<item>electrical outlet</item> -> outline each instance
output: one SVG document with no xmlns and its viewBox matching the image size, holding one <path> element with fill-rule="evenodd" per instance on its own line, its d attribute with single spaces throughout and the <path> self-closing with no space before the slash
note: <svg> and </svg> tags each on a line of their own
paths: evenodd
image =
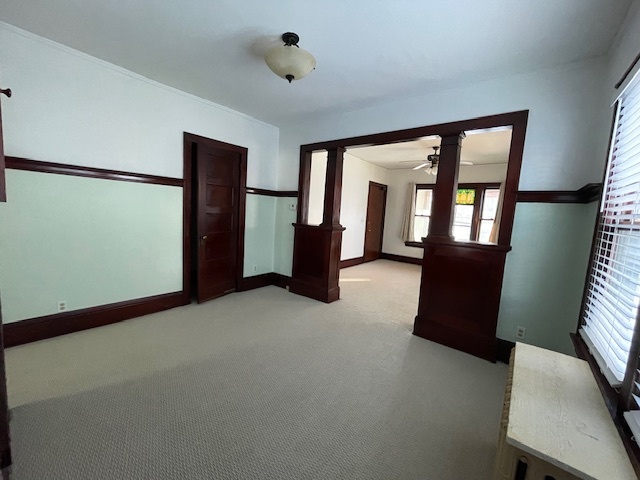
<svg viewBox="0 0 640 480">
<path fill-rule="evenodd" d="M 254 265 L 253 268 L 253 272 L 257 272 L 257 265 Z"/>
<path fill-rule="evenodd" d="M 66 309 L 66 300 L 59 300 L 57 303 L 57 311 L 60 312 L 65 311 Z"/>
<path fill-rule="evenodd" d="M 520 340 L 524 340 L 525 338 L 526 330 L 524 327 L 518 326 L 516 329 L 516 339 Z"/>
</svg>

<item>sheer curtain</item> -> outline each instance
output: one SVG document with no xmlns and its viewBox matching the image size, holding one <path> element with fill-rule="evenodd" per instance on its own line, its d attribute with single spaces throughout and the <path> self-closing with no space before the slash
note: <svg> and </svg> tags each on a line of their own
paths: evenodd
<svg viewBox="0 0 640 480">
<path fill-rule="evenodd" d="M 401 228 L 401 238 L 405 241 L 414 241 L 414 219 L 415 211 L 416 189 L 416 182 L 409 182 L 407 188 L 406 200 L 403 220 Z"/>
</svg>

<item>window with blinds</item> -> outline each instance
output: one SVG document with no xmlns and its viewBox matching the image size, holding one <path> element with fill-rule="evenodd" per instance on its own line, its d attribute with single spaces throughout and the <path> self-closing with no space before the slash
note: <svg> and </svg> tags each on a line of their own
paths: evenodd
<svg viewBox="0 0 640 480">
<path fill-rule="evenodd" d="M 640 302 L 640 81 L 637 77 L 625 90 L 619 100 L 604 186 L 604 190 L 583 311 L 583 323 L 581 334 L 607 379 L 615 387 L 621 386 L 626 374 Z"/>
</svg>

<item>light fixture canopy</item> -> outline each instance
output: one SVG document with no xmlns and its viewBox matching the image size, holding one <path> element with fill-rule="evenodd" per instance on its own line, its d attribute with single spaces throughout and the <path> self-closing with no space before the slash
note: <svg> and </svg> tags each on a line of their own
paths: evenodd
<svg viewBox="0 0 640 480">
<path fill-rule="evenodd" d="M 269 50 L 265 56 L 265 61 L 269 68 L 277 75 L 291 82 L 303 78 L 315 69 L 316 61 L 312 54 L 298 46 L 299 37 L 296 33 L 288 32 L 281 35 L 285 45 L 276 46 Z"/>
</svg>

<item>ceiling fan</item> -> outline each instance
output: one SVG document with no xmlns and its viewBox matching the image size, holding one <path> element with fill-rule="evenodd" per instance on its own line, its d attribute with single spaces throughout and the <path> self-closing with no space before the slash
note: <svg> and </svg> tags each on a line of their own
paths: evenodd
<svg viewBox="0 0 640 480">
<path fill-rule="evenodd" d="M 431 175 L 437 175 L 440 156 L 438 153 L 440 146 L 433 146 L 434 153 L 427 156 L 427 161 L 413 168 L 413 170 L 419 170 L 426 167 L 425 172 Z M 473 165 L 473 162 L 465 161 L 461 161 L 460 164 L 469 166 Z M 415 162 L 413 161 L 404 161 L 407 162 Z"/>
</svg>

